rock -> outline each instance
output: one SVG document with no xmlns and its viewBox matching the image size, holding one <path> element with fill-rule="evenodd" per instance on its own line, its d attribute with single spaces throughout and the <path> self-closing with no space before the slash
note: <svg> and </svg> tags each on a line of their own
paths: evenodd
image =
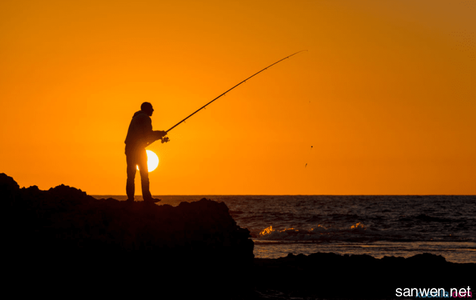
<svg viewBox="0 0 476 300">
<path fill-rule="evenodd" d="M 8 203 L 9 203 L 15 200 L 17 194 L 20 188 L 16 181 L 11 177 L 8 176 L 4 173 L 0 173 L 0 193 L 1 199 L 3 204 Z"/>
<path fill-rule="evenodd" d="M 176 207 L 139 202 L 129 203 L 109 198 L 98 200 L 75 188 L 63 185 L 43 191 L 36 187 L 20 188 L 12 178 L 2 174 L 0 178 L 0 190 L 2 200 L 9 199 L 11 204 L 5 211 L 8 232 L 3 247 L 10 260 L 15 262 L 15 267 L 10 272 L 32 272 L 41 279 L 43 270 L 47 270 L 52 274 L 61 274 L 60 279 L 78 280 L 78 274 L 85 272 L 92 277 L 127 277 L 133 274 L 134 282 L 149 282 L 164 277 L 175 280 L 181 276 L 196 276 L 197 288 L 210 280 L 218 282 L 223 279 L 222 286 L 235 285 L 234 276 L 253 264 L 253 241 L 248 230 L 239 227 L 230 215 L 226 204 L 204 199 L 191 203 L 184 202 Z M 207 270 L 206 276 L 202 273 Z"/>
<path fill-rule="evenodd" d="M 286 257 L 275 259 L 255 259 L 255 268 L 253 272 L 258 291 L 278 290 L 290 297 L 298 297 L 350 299 L 393 299 L 398 298 L 395 293 L 397 288 L 426 288 L 433 287 L 445 289 L 475 287 L 475 281 L 469 274 L 476 274 L 476 264 L 460 264 L 447 262 L 443 257 L 426 253 L 407 258 L 395 257 L 385 257 L 380 260 L 367 255 L 339 255 L 332 253 L 316 253 L 307 256 L 290 254 Z"/>
</svg>

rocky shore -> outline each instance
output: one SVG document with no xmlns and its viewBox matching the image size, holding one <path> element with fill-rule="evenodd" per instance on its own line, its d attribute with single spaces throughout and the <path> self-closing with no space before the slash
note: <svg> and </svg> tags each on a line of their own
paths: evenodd
<svg viewBox="0 0 476 300">
<path fill-rule="evenodd" d="M 139 202 L 131 203 L 109 199 L 97 200 L 78 189 L 62 185 L 43 191 L 34 186 L 22 189 L 10 176 L 0 173 L 0 194 L 6 228 L 3 241 L 5 267 L 3 271 L 8 275 L 7 285 L 20 282 L 43 292 L 58 294 L 72 291 L 90 293 L 93 288 L 107 295 L 128 293 L 148 295 L 152 292 L 164 299 L 192 299 L 201 297 L 220 299 L 348 299 L 406 299 L 396 296 L 396 288 L 476 288 L 476 264 L 449 264 L 443 257 L 426 254 L 409 258 L 387 257 L 379 260 L 369 256 L 342 256 L 331 253 L 318 253 L 307 256 L 293 255 L 278 259 L 256 259 L 253 255 L 253 242 L 247 229 L 240 228 L 230 215 L 226 204 L 204 199 L 191 203 L 182 203 L 176 207 Z"/>
<path fill-rule="evenodd" d="M 444 257 L 430 254 L 420 254 L 409 258 L 393 257 L 385 257 L 380 260 L 367 255 L 339 255 L 332 253 L 316 253 L 307 256 L 290 254 L 286 257 L 277 259 L 255 259 L 255 278 L 260 281 L 258 290 L 279 291 L 289 299 L 296 297 L 318 299 L 415 299 L 415 291 L 405 289 L 418 288 L 442 288 L 449 292 L 456 287 L 458 291 L 476 288 L 476 264 L 459 264 L 447 262 Z M 405 297 L 406 293 L 413 293 L 414 297 Z"/>
</svg>

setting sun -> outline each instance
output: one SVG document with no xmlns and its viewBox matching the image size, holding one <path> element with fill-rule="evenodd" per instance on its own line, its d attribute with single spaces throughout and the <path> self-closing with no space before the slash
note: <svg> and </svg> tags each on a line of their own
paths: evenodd
<svg viewBox="0 0 476 300">
<path fill-rule="evenodd" d="M 159 162 L 159 158 L 158 157 L 154 152 L 150 150 L 146 150 L 147 155 L 147 159 L 148 171 L 151 172 L 155 170 L 158 166 Z M 136 166 L 137 170 L 139 170 L 138 166 Z"/>
</svg>

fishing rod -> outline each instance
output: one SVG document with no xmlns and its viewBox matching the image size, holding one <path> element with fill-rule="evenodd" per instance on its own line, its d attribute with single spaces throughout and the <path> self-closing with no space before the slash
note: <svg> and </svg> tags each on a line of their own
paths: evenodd
<svg viewBox="0 0 476 300">
<path fill-rule="evenodd" d="M 276 64 L 297 54 L 307 50 L 301 50 L 285 57 L 279 60 L 259 71 L 247 78 L 237 84 L 209 102 L 188 116 L 182 120 L 166 131 L 166 133 L 167 133 L 177 126 L 182 123 L 195 114 L 213 102 L 226 94 L 243 83 L 260 73 L 271 67 Z"/>
</svg>

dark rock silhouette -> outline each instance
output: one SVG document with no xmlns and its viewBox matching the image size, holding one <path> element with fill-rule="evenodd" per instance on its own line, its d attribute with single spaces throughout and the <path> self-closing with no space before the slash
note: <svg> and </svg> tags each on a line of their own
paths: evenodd
<svg viewBox="0 0 476 300">
<path fill-rule="evenodd" d="M 221 283 L 211 291 L 215 293 L 239 284 L 239 278 L 232 279 L 253 264 L 253 244 L 248 230 L 240 228 L 230 215 L 226 204 L 204 199 L 191 203 L 182 203 L 175 207 L 150 203 L 118 201 L 114 199 L 95 199 L 81 190 L 63 185 L 44 191 L 35 186 L 20 189 L 17 183 L 5 174 L 0 174 L 0 192 L 2 204 L 7 208 L 3 213 L 7 226 L 3 247 L 12 264 L 9 272 L 25 280 L 25 276 L 33 276 L 33 282 L 37 282 L 47 274 L 54 274 L 54 282 L 61 281 L 63 286 L 83 278 L 100 280 L 128 278 L 126 287 L 132 283 L 157 288 L 156 280 L 176 294 L 193 293 L 210 287 L 205 284 L 208 280 Z M 189 277 L 186 289 L 173 289 L 171 283 Z"/>
<path fill-rule="evenodd" d="M 0 173 L 0 193 L 3 219 L 5 224 L 2 245 L 5 263 L 2 270 L 8 277 L 5 286 L 19 283 L 50 295 L 77 294 L 83 292 L 86 296 L 97 295 L 101 289 L 104 296 L 132 294 L 135 298 L 156 293 L 157 298 L 170 299 L 287 299 L 298 296 L 302 299 L 406 299 L 395 295 L 397 288 L 476 288 L 476 264 L 457 264 L 447 262 L 443 257 L 429 254 L 420 254 L 409 258 L 391 257 L 376 259 L 367 255 L 339 255 L 331 253 L 317 253 L 309 255 L 291 255 L 277 259 L 254 259 L 253 244 L 248 230 L 240 228 L 231 217 L 225 204 L 204 199 L 191 203 L 182 203 L 176 207 L 140 202 L 129 203 L 112 199 L 97 200 L 78 189 L 62 185 L 43 191 L 36 187 L 22 188 L 10 177 Z"/>
<path fill-rule="evenodd" d="M 123 254 L 140 251 L 144 255 L 149 253 L 179 256 L 186 253 L 192 256 L 207 257 L 211 259 L 230 260 L 248 264 L 253 262 L 253 244 L 248 230 L 239 227 L 229 214 L 226 204 L 204 199 L 191 203 L 182 203 L 176 207 L 137 202 L 131 203 L 109 199 L 98 200 L 77 189 L 63 185 L 44 191 L 39 190 L 36 186 L 20 189 L 13 179 L 2 174 L 0 190 L 3 202 L 8 202 L 10 209 L 8 219 L 19 226 L 11 228 L 22 244 L 32 244 L 46 251 L 70 251 L 119 253 Z"/>
<path fill-rule="evenodd" d="M 476 288 L 476 279 L 472 274 L 476 274 L 476 264 L 460 264 L 447 262 L 444 257 L 430 254 L 419 254 L 409 258 L 395 257 L 385 257 L 381 259 L 377 259 L 368 255 L 340 255 L 332 253 L 316 253 L 309 255 L 294 255 L 290 254 L 286 257 L 277 259 L 255 259 L 255 276 L 260 280 L 259 290 L 279 290 L 289 297 L 309 297 L 313 299 L 331 298 L 346 299 L 410 299 L 409 297 L 396 297 L 396 289 L 403 288 L 429 288 L 445 288 L 448 292 L 452 288 Z"/>
</svg>

